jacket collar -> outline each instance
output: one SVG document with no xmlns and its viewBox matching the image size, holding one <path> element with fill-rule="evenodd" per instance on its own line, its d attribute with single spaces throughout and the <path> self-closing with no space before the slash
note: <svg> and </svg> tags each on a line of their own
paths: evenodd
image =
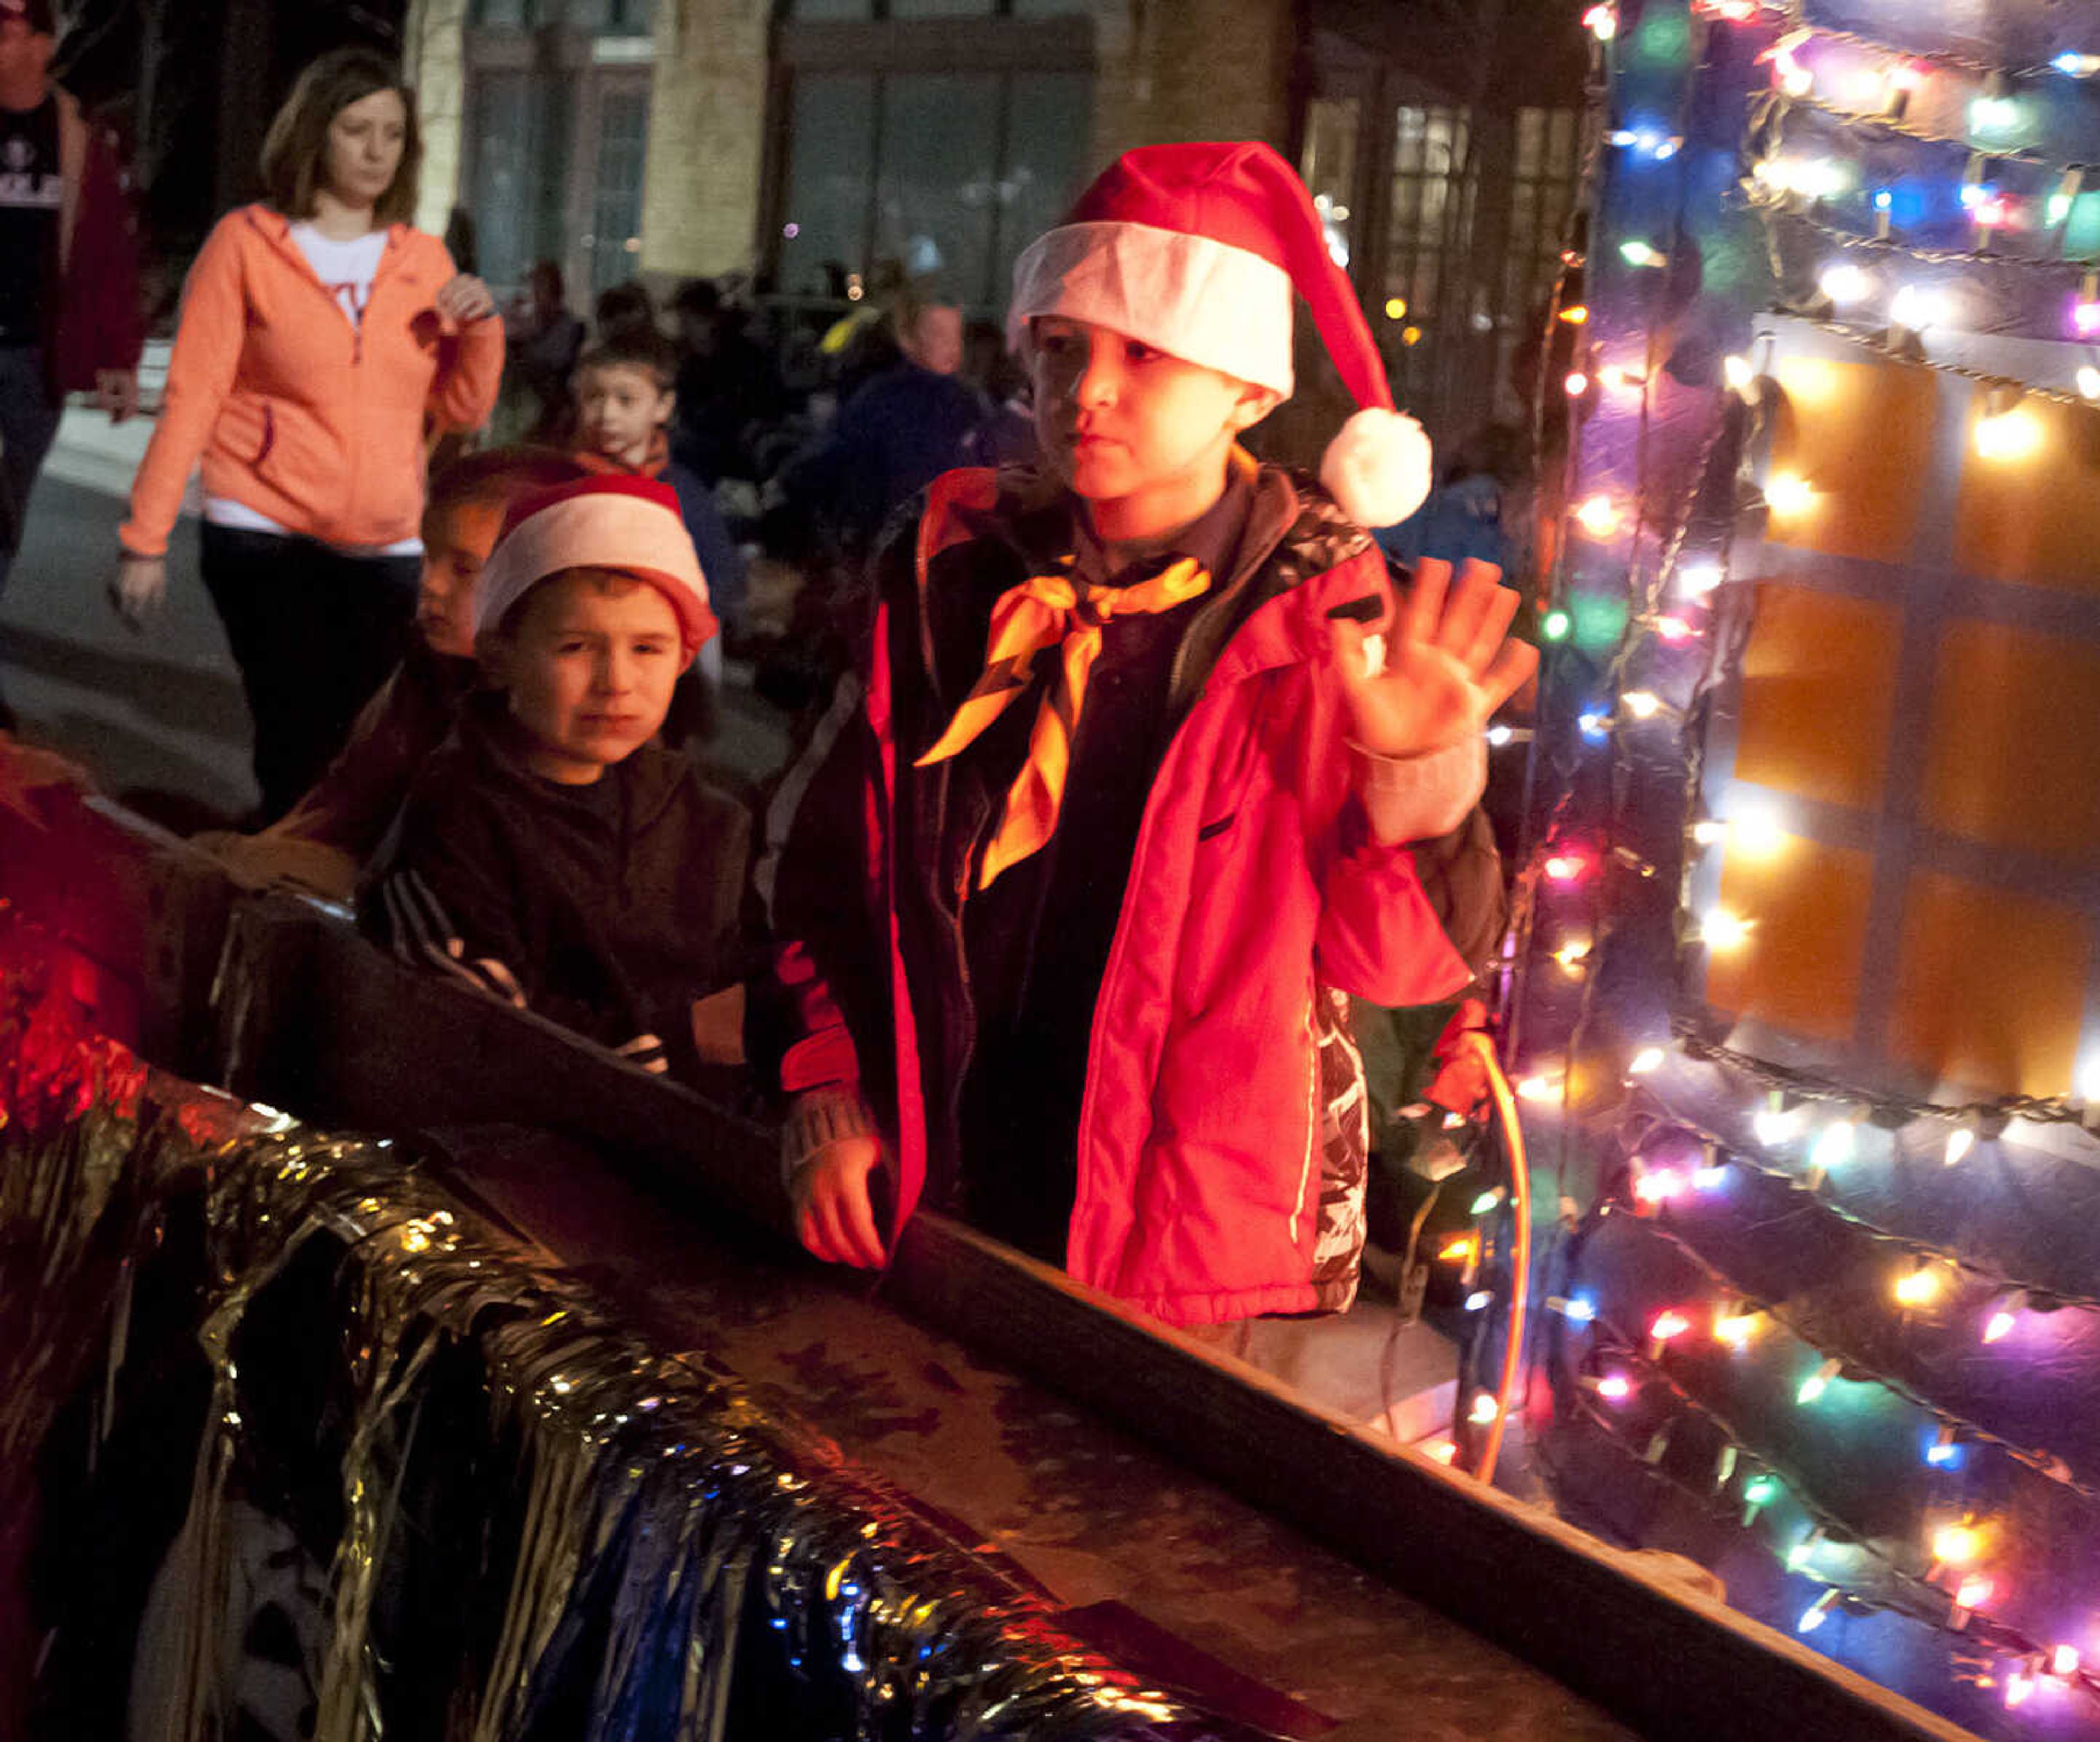
<svg viewBox="0 0 2100 1742">
<path fill-rule="evenodd" d="M 296 270 L 326 293 L 306 254 L 290 236 L 295 221 L 264 202 L 256 202 L 244 209 L 246 221 L 293 265 Z M 386 276 L 399 258 L 410 226 L 397 221 L 385 227 L 386 242 L 375 276 L 375 283 Z"/>
<path fill-rule="evenodd" d="M 1252 490 L 1235 560 L 1192 623 L 1176 674 L 1173 707 L 1180 712 L 1205 683 L 1238 681 L 1268 670 L 1327 655 L 1327 611 L 1382 589 L 1353 558 L 1374 547 L 1324 492 L 1282 467 L 1261 465 L 1237 446 L 1229 462 Z M 1071 549 L 1071 498 L 1048 470 L 965 469 L 946 473 L 929 487 L 918 534 L 917 576 L 923 602 L 933 558 L 955 545 L 983 538 L 1006 546 L 1034 573 Z M 924 649 L 929 677 L 934 672 L 930 639 Z M 931 615 L 922 607 L 918 620 L 928 625 Z"/>
</svg>

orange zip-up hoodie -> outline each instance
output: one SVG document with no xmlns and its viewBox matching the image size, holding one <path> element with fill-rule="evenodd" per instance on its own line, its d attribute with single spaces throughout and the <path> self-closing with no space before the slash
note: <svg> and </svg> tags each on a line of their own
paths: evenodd
<svg viewBox="0 0 2100 1742">
<path fill-rule="evenodd" d="M 472 430 L 485 421 L 496 398 L 504 355 L 503 324 L 493 315 L 462 327 L 439 317 L 434 298 L 457 271 L 441 241 L 404 224 L 392 226 L 360 324 L 354 329 L 290 236 L 291 220 L 256 204 L 230 213 L 214 227 L 189 275 L 159 422 L 135 478 L 121 540 L 130 553 L 162 555 L 192 470 L 201 457 L 205 495 L 237 501 L 292 531 L 336 545 L 381 546 L 417 536 L 425 498 L 425 413 L 445 427 Z"/>
</svg>

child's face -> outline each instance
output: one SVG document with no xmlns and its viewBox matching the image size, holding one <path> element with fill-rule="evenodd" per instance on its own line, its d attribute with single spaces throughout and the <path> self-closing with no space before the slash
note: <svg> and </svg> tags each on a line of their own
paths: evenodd
<svg viewBox="0 0 2100 1742">
<path fill-rule="evenodd" d="M 433 652 L 465 658 L 473 656 L 474 594 L 480 575 L 500 532 L 504 510 L 501 501 L 470 501 L 452 505 L 429 518 L 423 530 L 425 545 L 416 621 L 419 631 Z"/>
<path fill-rule="evenodd" d="M 663 724 L 683 661 L 679 623 L 669 601 L 655 587 L 613 571 L 581 567 L 551 577 L 533 589 L 510 633 L 496 636 L 489 646 L 490 677 L 507 691 L 510 713 L 528 736 L 527 765 L 546 778 L 568 784 L 589 784 L 652 738 Z"/>
<path fill-rule="evenodd" d="M 667 424 L 674 406 L 674 393 L 659 386 L 652 373 L 644 367 L 619 364 L 590 368 L 580 373 L 576 386 L 580 444 L 586 449 L 628 466 L 638 465 L 647 458 L 654 435 Z"/>
<path fill-rule="evenodd" d="M 1277 395 L 1090 323 L 1046 315 L 1033 323 L 1030 359 L 1036 422 L 1044 454 L 1062 479 L 1090 505 L 1098 531 L 1110 539 L 1136 539 L 1172 530 L 1198 517 L 1216 501 L 1224 487 L 1227 456 L 1238 435 L 1273 408 Z"/>
</svg>

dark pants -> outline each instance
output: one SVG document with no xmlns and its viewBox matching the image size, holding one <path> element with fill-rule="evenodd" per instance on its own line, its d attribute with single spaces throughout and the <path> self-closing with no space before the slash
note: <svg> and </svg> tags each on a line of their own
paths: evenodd
<svg viewBox="0 0 2100 1742">
<path fill-rule="evenodd" d="M 49 399 L 41 350 L 36 346 L 0 343 L 0 592 L 4 592 L 11 562 L 20 546 L 29 501 L 38 472 L 57 431 L 60 411 Z M 0 728 L 12 723 L 3 698 L 0 699 Z"/>
<path fill-rule="evenodd" d="M 56 434 L 60 409 L 50 400 L 41 350 L 36 346 L 0 343 L 0 590 L 4 590 L 9 567 L 20 545 L 29 501 L 38 472 Z"/>
<path fill-rule="evenodd" d="M 280 817 L 309 788 L 344 743 L 357 712 L 398 663 L 408 644 L 421 566 L 417 557 L 349 557 L 305 538 L 206 525 L 201 528 L 201 576 L 226 630 L 255 725 L 254 765 L 266 821 Z"/>
</svg>

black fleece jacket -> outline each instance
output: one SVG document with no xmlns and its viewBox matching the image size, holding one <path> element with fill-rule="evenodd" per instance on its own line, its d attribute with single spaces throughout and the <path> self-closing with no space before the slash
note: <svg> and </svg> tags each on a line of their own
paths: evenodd
<svg viewBox="0 0 2100 1742">
<path fill-rule="evenodd" d="M 469 696 L 451 736 L 426 762 L 359 897 L 360 924 L 368 934 L 416 965 L 437 969 L 620 1051 L 645 1067 L 686 1076 L 695 1062 L 689 1011 L 692 1001 L 741 979 L 748 965 L 737 924 L 750 838 L 750 816 L 742 803 L 700 783 L 686 761 L 652 742 L 611 768 L 593 786 L 567 787 L 532 774 L 518 758 L 518 733 L 500 693 Z"/>
</svg>

